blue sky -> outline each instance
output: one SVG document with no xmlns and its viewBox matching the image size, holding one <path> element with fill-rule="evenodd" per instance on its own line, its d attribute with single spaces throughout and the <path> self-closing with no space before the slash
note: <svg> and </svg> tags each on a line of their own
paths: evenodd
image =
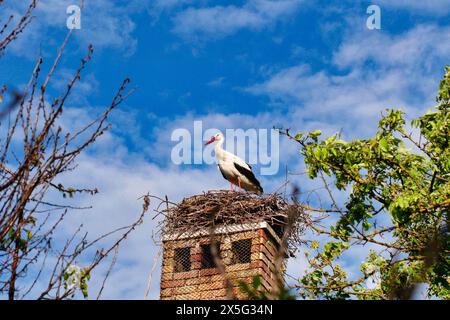
<svg viewBox="0 0 450 320">
<path fill-rule="evenodd" d="M 83 221 L 90 232 L 97 233 L 128 222 L 139 212 L 140 204 L 137 198 L 147 192 L 168 196 L 175 200 L 207 190 L 225 188 L 227 184 L 213 166 L 197 165 L 176 166 L 170 162 L 170 151 L 174 144 L 169 137 L 175 128 L 191 129 L 194 120 L 202 120 L 205 128 L 271 128 L 275 125 L 302 131 L 321 129 L 326 135 L 342 130 L 345 138 L 365 137 L 374 133 L 380 112 L 388 107 L 403 108 L 411 119 L 432 107 L 439 79 L 450 54 L 450 0 L 412 1 L 397 0 L 363 1 L 253 0 L 231 1 L 196 0 L 133 0 L 127 1 L 85 0 L 80 30 L 75 30 L 52 84 L 52 93 L 56 96 L 64 87 L 69 75 L 75 70 L 89 42 L 94 45 L 94 55 L 68 105 L 65 123 L 69 129 L 81 121 L 91 119 L 109 103 L 124 77 L 130 77 L 137 90 L 111 118 L 112 130 L 80 159 L 77 176 L 63 178 L 82 186 L 98 186 L 100 194 L 94 197 L 80 197 L 71 201 L 94 206 L 88 214 L 73 214 L 64 230 L 68 232 Z M 78 1 L 41 0 L 35 13 L 36 19 L 0 60 L 0 82 L 20 87 L 25 84 L 39 54 L 44 56 L 44 71 L 48 69 L 66 33 L 66 7 Z M 156 221 L 149 219 L 127 242 L 104 294 L 105 298 L 142 298 L 153 261 L 159 248 L 150 239 Z M 295 145 L 281 138 L 280 171 L 279 175 L 260 177 L 266 191 L 275 191 L 283 182 L 285 164 L 292 173 L 304 170 Z M 375 3 L 381 7 L 381 30 L 370 30 L 366 27 L 367 7 Z M 348 255 L 343 263 L 354 276 L 357 272 L 357 266 L 367 252 L 367 247 Z M 24 11 L 24 5 L 8 0 L 0 15 Z M 304 271 L 305 265 L 300 256 L 289 264 L 290 272 L 296 276 Z M 307 190 L 317 185 L 304 177 L 294 175 L 289 178 Z M 158 298 L 158 264 L 152 280 L 151 298 Z"/>
</svg>

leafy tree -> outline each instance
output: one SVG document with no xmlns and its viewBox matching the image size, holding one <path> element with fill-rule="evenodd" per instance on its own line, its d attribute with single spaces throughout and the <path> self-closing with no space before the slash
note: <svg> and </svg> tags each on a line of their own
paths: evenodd
<svg viewBox="0 0 450 320">
<path fill-rule="evenodd" d="M 349 195 L 343 207 L 334 200 L 332 190 L 326 185 L 331 198 L 331 206 L 324 208 L 304 207 L 312 214 L 325 212 L 339 215 L 338 222 L 328 227 L 310 225 L 316 233 L 326 236 L 329 241 L 322 246 L 316 241 L 310 242 L 313 253 L 306 254 L 312 270 L 299 280 L 298 289 L 301 296 L 309 298 L 344 299 L 357 297 L 361 299 L 409 299 L 418 283 L 428 284 L 428 295 L 446 299 L 450 298 L 449 222 L 450 194 L 450 67 L 446 66 L 445 75 L 440 83 L 435 109 L 412 121 L 410 131 L 405 126 L 404 112 L 397 110 L 388 110 L 379 120 L 377 133 L 372 138 L 343 141 L 338 133 L 322 140 L 320 131 L 290 135 L 288 129 L 284 133 L 300 145 L 300 152 L 305 161 L 309 178 L 331 179 L 338 190 L 349 190 Z M 378 249 L 370 251 L 367 258 L 360 266 L 363 277 L 350 281 L 345 271 L 337 261 L 348 249 L 371 242 Z M 376 282 L 372 289 L 367 287 L 367 280 Z"/>
</svg>

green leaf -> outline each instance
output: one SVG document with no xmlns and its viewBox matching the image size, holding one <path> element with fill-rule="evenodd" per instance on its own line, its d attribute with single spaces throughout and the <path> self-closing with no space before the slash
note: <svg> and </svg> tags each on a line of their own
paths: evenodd
<svg viewBox="0 0 450 320">
<path fill-rule="evenodd" d="M 379 146 L 382 152 L 387 152 L 389 147 L 389 143 L 385 138 L 381 138 L 379 142 Z"/>
<path fill-rule="evenodd" d="M 258 289 L 261 284 L 261 279 L 259 275 L 254 275 L 252 281 L 252 285 L 255 290 Z"/>
<path fill-rule="evenodd" d="M 301 132 L 300 132 L 296 134 L 294 138 L 295 140 L 299 141 L 303 138 L 304 134 Z"/>
<path fill-rule="evenodd" d="M 320 130 L 315 130 L 313 131 L 308 133 L 308 136 L 313 137 L 317 137 L 321 135 L 322 133 L 322 131 Z"/>
</svg>

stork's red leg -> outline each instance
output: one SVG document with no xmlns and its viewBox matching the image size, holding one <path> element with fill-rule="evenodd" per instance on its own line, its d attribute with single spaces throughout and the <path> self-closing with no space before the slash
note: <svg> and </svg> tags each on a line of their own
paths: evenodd
<svg viewBox="0 0 450 320">
<path fill-rule="evenodd" d="M 234 183 L 230 182 L 230 190 L 233 191 L 233 184 Z"/>
<path fill-rule="evenodd" d="M 239 177 L 238 179 L 238 185 L 241 190 L 241 181 Z"/>
</svg>

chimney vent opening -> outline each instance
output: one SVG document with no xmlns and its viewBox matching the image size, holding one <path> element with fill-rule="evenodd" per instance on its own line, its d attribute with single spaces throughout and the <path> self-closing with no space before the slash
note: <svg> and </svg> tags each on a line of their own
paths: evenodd
<svg viewBox="0 0 450 320">
<path fill-rule="evenodd" d="M 191 268 L 191 263 L 190 258 L 191 252 L 190 254 L 191 248 L 189 247 L 185 247 L 183 248 L 179 248 L 175 249 L 174 256 L 174 271 L 177 272 L 185 272 L 190 270 Z"/>
<path fill-rule="evenodd" d="M 251 261 L 251 247 L 252 243 L 251 239 L 243 239 L 245 240 L 241 240 L 232 242 L 232 258 L 233 264 L 246 263 L 250 263 Z"/>
</svg>

